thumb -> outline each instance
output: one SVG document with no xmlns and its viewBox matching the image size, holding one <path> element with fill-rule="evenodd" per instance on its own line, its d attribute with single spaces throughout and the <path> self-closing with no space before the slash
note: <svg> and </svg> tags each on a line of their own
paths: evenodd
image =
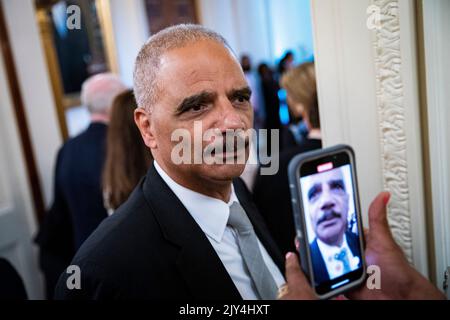
<svg viewBox="0 0 450 320">
<path fill-rule="evenodd" d="M 311 287 L 308 280 L 301 269 L 299 263 L 299 261 L 296 254 L 292 253 L 288 253 L 286 256 L 286 274 L 287 286 L 288 290 L 284 295 L 280 296 L 281 299 L 286 300 L 302 300 L 306 299 L 309 300 L 313 300 L 317 299 L 312 288 Z"/>
<path fill-rule="evenodd" d="M 369 208 L 369 227 L 372 235 L 372 231 L 378 234 L 382 233 L 383 234 L 392 236 L 388 223 L 387 217 L 386 206 L 389 201 L 390 197 L 390 192 L 381 192 L 372 202 Z"/>
<path fill-rule="evenodd" d="M 290 287 L 301 287 L 306 284 L 310 285 L 306 277 L 300 267 L 299 262 L 299 261 L 296 254 L 292 253 L 289 252 L 286 256 L 286 278 L 287 282 Z"/>
</svg>

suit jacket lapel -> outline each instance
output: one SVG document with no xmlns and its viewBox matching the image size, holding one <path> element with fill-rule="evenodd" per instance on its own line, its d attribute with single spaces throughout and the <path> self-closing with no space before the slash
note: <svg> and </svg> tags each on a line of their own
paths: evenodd
<svg viewBox="0 0 450 320">
<path fill-rule="evenodd" d="M 154 215 L 159 224 L 164 236 L 167 240 L 180 248 L 179 256 L 176 262 L 180 272 L 183 276 L 195 299 L 204 300 L 233 300 L 242 299 L 232 280 L 206 236 L 180 201 L 159 175 L 152 164 L 146 177 L 143 187 L 144 194 L 150 206 L 152 207 Z"/>
<path fill-rule="evenodd" d="M 349 231 L 346 231 L 346 235 L 348 246 L 349 246 L 353 256 L 359 257 L 360 261 L 358 265 L 359 266 L 361 266 L 362 265 L 361 256 L 359 248 L 359 238 L 353 233 Z"/>
<path fill-rule="evenodd" d="M 236 179 L 233 184 L 235 189 L 236 195 L 238 198 L 240 203 L 244 209 L 248 216 L 252 224 L 259 239 L 283 275 L 285 274 L 285 260 L 278 247 L 272 239 L 263 219 L 259 213 L 257 208 L 253 202 L 250 196 L 249 192 L 246 188 L 242 180 Z"/>
<path fill-rule="evenodd" d="M 311 243 L 310 247 L 312 262 L 314 270 L 315 282 L 316 284 L 329 280 L 329 277 L 325 262 L 323 258 L 319 247 L 317 242 L 317 238 Z"/>
</svg>

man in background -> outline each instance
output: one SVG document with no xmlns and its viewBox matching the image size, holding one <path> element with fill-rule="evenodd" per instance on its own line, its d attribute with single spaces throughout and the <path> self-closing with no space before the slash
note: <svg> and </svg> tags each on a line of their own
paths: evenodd
<svg viewBox="0 0 450 320">
<path fill-rule="evenodd" d="M 82 103 L 88 108 L 91 118 L 91 122 L 88 128 L 79 135 L 67 141 L 60 149 L 57 158 L 54 179 L 54 190 L 53 203 L 44 220 L 36 240 L 40 247 L 40 264 L 46 278 L 47 296 L 51 298 L 58 278 L 62 271 L 66 268 L 76 251 L 84 241 L 107 215 L 103 202 L 101 182 L 101 174 L 105 156 L 105 142 L 110 108 L 115 97 L 126 88 L 117 76 L 110 73 L 104 73 L 93 76 L 85 81 L 82 86 L 81 97 Z"/>
<path fill-rule="evenodd" d="M 261 90 L 258 77 L 258 74 L 254 71 L 250 57 L 247 55 L 242 55 L 240 60 L 241 66 L 244 72 L 244 75 L 249 86 L 252 91 L 251 99 L 250 101 L 254 111 L 254 129 L 258 130 L 262 128 L 264 123 L 264 109 L 262 103 Z"/>
</svg>

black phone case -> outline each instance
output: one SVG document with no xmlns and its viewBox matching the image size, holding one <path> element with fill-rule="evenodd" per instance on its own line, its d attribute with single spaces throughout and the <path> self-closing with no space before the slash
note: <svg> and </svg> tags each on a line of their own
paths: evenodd
<svg viewBox="0 0 450 320">
<path fill-rule="evenodd" d="M 361 215 L 356 168 L 355 156 L 353 150 L 350 146 L 341 144 L 335 146 L 300 154 L 296 156 L 290 161 L 288 169 L 289 187 L 290 189 L 294 220 L 296 228 L 296 235 L 300 245 L 299 253 L 301 266 L 314 290 L 314 281 L 312 271 L 312 265 L 309 244 L 305 222 L 304 210 L 302 200 L 300 194 L 300 175 L 298 169 L 303 163 L 320 158 L 342 152 L 347 152 L 351 161 L 352 167 L 352 172 L 354 183 L 354 192 L 355 208 L 357 212 L 357 218 L 361 244 L 364 251 L 365 246 Z M 361 284 L 365 280 L 366 266 L 363 250 L 362 255 L 362 260 L 363 274 L 361 278 L 324 295 L 315 294 L 321 299 L 328 299 Z"/>
</svg>

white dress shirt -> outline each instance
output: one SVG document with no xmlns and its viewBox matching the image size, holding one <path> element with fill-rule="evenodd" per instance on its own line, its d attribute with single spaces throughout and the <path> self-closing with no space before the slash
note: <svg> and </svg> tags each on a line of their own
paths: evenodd
<svg viewBox="0 0 450 320">
<path fill-rule="evenodd" d="M 324 260 L 330 279 L 331 280 L 340 276 L 344 275 L 344 269 L 343 262 L 335 259 L 335 255 L 339 253 L 344 247 L 347 252 L 347 255 L 351 271 L 356 270 L 360 261 L 359 257 L 353 255 L 348 245 L 347 239 L 345 233 L 342 245 L 340 247 L 336 246 L 331 246 L 322 242 L 318 237 L 317 240 L 318 246 Z"/>
<path fill-rule="evenodd" d="M 240 252 L 237 240 L 237 236 L 235 230 L 227 225 L 230 207 L 233 202 L 239 202 L 232 185 L 230 200 L 227 204 L 221 200 L 207 196 L 191 190 L 182 186 L 177 183 L 154 161 L 155 168 L 161 177 L 182 203 L 205 234 L 218 255 L 236 287 L 243 299 L 248 300 L 254 300 L 258 299 L 257 292 Z M 263 258 L 278 287 L 285 283 L 285 279 L 258 238 L 258 243 Z"/>
</svg>

